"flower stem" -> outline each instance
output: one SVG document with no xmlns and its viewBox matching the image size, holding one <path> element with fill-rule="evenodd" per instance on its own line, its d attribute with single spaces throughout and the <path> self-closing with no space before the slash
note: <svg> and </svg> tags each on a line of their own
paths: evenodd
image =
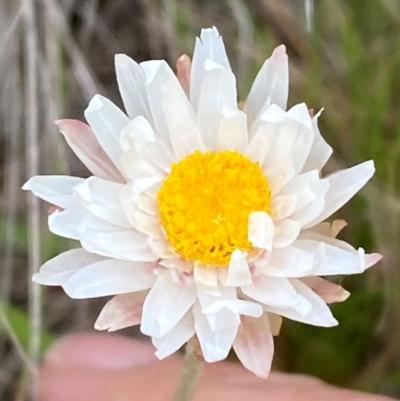
<svg viewBox="0 0 400 401">
<path fill-rule="evenodd" d="M 188 344 L 187 344 L 184 358 L 183 369 L 177 389 L 173 401 L 191 401 L 201 372 L 201 363 L 193 348 Z"/>
</svg>

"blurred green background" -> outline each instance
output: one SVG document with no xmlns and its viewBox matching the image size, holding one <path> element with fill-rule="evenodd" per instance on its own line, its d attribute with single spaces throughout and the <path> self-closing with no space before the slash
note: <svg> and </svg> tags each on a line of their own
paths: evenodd
<svg viewBox="0 0 400 401">
<path fill-rule="evenodd" d="M 276 340 L 275 369 L 311 374 L 335 384 L 400 397 L 400 249 L 400 2 L 396 0 L 278 0 L 40 0 L 34 1 L 0 0 L 0 256 L 1 260 L 0 285 L 2 303 L 0 319 L 0 399 L 13 399 L 24 396 L 26 388 L 24 379 L 28 366 L 24 358 L 36 353 L 29 345 L 31 333 L 42 331 L 42 351 L 62 334 L 91 329 L 104 300 L 72 301 L 58 288 L 41 289 L 42 301 L 30 283 L 28 266 L 34 260 L 28 215 L 29 209 L 20 187 L 31 174 L 37 150 L 40 174 L 71 174 L 84 176 L 89 174 L 66 146 L 52 122 L 60 118 L 83 118 L 83 112 L 91 96 L 99 92 L 120 104 L 113 65 L 114 53 L 126 53 L 137 61 L 162 58 L 173 64 L 182 53 L 192 54 L 194 39 L 202 27 L 217 26 L 224 39 L 233 69 L 237 75 L 240 98 L 245 98 L 257 71 L 276 45 L 285 43 L 290 59 L 290 105 L 305 101 L 310 108 L 325 110 L 320 120 L 321 132 L 335 151 L 325 173 L 372 158 L 376 161 L 377 172 L 374 178 L 350 204 L 336 214 L 350 223 L 340 236 L 355 246 L 384 253 L 384 260 L 362 276 L 333 277 L 353 294 L 345 303 L 331 306 L 341 325 L 331 329 L 316 328 L 285 320 L 281 334 Z M 33 235 L 41 251 L 40 259 L 44 261 L 70 247 L 71 243 L 48 233 L 46 225 L 46 205 L 40 204 L 39 227 Z M 41 327 L 32 329 L 32 322 L 38 322 L 39 305 L 43 315 Z M 131 329 L 124 333 L 137 336 L 139 330 Z"/>
</svg>

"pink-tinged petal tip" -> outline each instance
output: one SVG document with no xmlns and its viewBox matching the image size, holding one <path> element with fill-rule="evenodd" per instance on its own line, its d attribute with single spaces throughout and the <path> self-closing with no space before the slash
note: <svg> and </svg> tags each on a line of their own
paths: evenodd
<svg viewBox="0 0 400 401">
<path fill-rule="evenodd" d="M 378 253 L 373 253 L 371 254 L 365 255 L 365 259 L 366 269 L 371 267 L 379 262 L 383 257 L 384 256 Z"/>
</svg>

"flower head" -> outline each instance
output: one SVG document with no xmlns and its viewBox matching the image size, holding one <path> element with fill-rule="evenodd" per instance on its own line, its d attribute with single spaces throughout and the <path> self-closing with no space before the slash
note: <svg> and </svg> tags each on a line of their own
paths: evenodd
<svg viewBox="0 0 400 401">
<path fill-rule="evenodd" d="M 273 353 L 273 336 L 278 334 L 283 317 L 314 325 L 329 327 L 338 324 L 326 303 L 345 301 L 349 293 L 319 276 L 360 273 L 380 260 L 379 254 L 367 255 L 335 237 L 345 224 L 339 220 L 329 223 L 324 221 L 348 201 L 374 174 L 372 160 L 323 178 L 320 172 L 333 151 L 318 131 L 318 114 L 312 118 L 305 104 L 299 104 L 286 111 L 288 92 L 288 61 L 284 46 L 277 47 L 262 67 L 242 108 L 238 107 L 235 81 L 221 37 L 214 28 L 203 30 L 196 44 L 192 64 L 187 56 L 179 59 L 177 77 L 165 61 L 149 61 L 139 64 L 124 55 L 116 55 L 117 80 L 127 114 L 101 95 L 94 96 L 85 113 L 89 126 L 77 121 L 61 120 L 58 124 L 68 143 L 94 175 L 86 179 L 67 176 L 35 176 L 23 186 L 59 208 L 49 216 L 49 228 L 53 233 L 80 241 L 81 247 L 66 252 L 45 263 L 34 279 L 38 284 L 61 285 L 72 298 L 113 297 L 105 306 L 95 325 L 97 329 L 113 331 L 139 323 L 143 333 L 151 336 L 158 358 L 165 358 L 196 335 L 205 361 L 212 362 L 224 359 L 232 347 L 246 367 L 261 377 L 268 376 Z"/>
</svg>

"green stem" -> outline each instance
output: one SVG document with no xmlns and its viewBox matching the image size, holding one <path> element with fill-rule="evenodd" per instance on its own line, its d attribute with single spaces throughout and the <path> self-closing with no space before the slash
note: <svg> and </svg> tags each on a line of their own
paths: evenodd
<svg viewBox="0 0 400 401">
<path fill-rule="evenodd" d="M 177 390 L 174 397 L 174 401 L 191 401 L 201 372 L 201 364 L 197 356 L 192 347 L 188 344 L 186 348 L 184 359 L 183 368 Z"/>
</svg>

